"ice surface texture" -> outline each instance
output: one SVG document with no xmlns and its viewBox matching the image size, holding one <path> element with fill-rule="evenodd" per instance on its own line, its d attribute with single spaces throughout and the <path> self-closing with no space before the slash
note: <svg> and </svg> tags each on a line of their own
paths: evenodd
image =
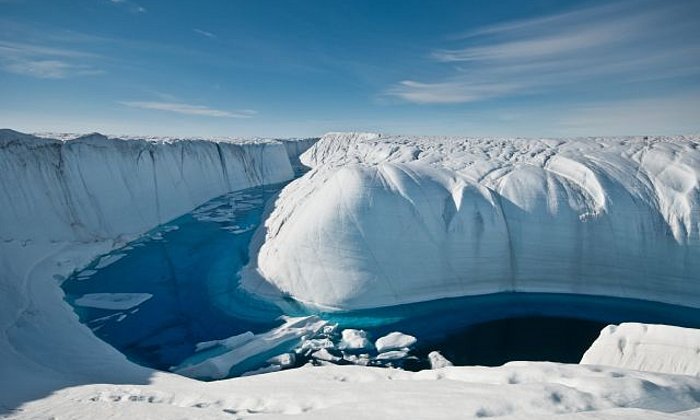
<svg viewBox="0 0 700 420">
<path fill-rule="evenodd" d="M 652 138 L 516 139 L 422 138 L 343 133 L 326 135 L 300 158 L 314 169 L 285 188 L 266 224 L 266 237 L 253 268 L 281 292 L 311 306 L 343 310 L 386 306 L 449 297 L 508 291 L 577 293 L 646 299 L 691 306 L 700 306 L 700 191 L 698 184 L 700 165 L 700 140 L 696 137 Z"/>
<path fill-rule="evenodd" d="M 614 366 L 623 368 L 654 372 L 700 376 L 700 330 L 672 326 L 631 323 L 624 323 L 618 326 L 612 325 L 605 328 L 598 338 L 584 355 L 581 364 Z"/>
<path fill-rule="evenodd" d="M 278 140 L 234 140 L 116 139 L 97 134 L 66 138 L 45 138 L 0 129 L 0 361 L 0 415 L 20 402 L 35 398 L 62 385 L 79 383 L 85 380 L 106 382 L 145 381 L 150 371 L 127 362 L 124 356 L 94 336 L 88 328 L 81 324 L 63 298 L 59 283 L 75 269 L 86 266 L 92 259 L 157 226 L 193 209 L 204 202 L 233 190 L 290 180 L 294 175 L 295 154 L 309 145 L 312 139 L 293 144 Z M 103 267 L 115 260 L 99 261 Z"/>
<path fill-rule="evenodd" d="M 124 140 L 93 134 L 66 141 L 36 137 L 7 130 L 0 130 L 0 175 L 3 187 L 0 191 L 0 240 L 46 239 L 90 241 L 140 233 L 172 219 L 215 197 L 231 191 L 289 180 L 293 177 L 293 168 L 284 142 L 269 140 L 242 141 L 164 140 Z"/>
</svg>

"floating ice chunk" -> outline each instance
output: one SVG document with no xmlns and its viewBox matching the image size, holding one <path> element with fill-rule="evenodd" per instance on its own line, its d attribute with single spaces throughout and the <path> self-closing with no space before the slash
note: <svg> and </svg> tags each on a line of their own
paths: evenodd
<svg viewBox="0 0 700 420">
<path fill-rule="evenodd" d="M 408 355 L 408 350 L 393 350 L 381 353 L 376 356 L 375 360 L 389 361 L 405 359 Z"/>
<path fill-rule="evenodd" d="M 341 357 L 334 355 L 326 348 L 323 348 L 311 354 L 311 357 L 315 359 L 328 362 L 337 363 L 343 360 Z"/>
<path fill-rule="evenodd" d="M 103 256 L 95 267 L 96 270 L 102 269 L 116 262 L 126 256 L 126 254 L 112 254 L 104 256 Z"/>
<path fill-rule="evenodd" d="M 229 341 L 222 352 L 215 348 L 209 348 L 203 353 L 211 352 L 212 356 L 202 360 L 202 354 L 196 354 L 185 361 L 180 365 L 170 370 L 185 376 L 204 379 L 220 379 L 226 377 L 233 370 L 245 372 L 251 374 L 260 372 L 255 369 L 271 357 L 291 350 L 299 344 L 304 337 L 314 336 L 326 325 L 327 321 L 322 320 L 316 316 L 294 318 L 285 317 L 285 323 L 281 326 L 265 333 L 255 335 L 249 340 L 233 347 Z"/>
<path fill-rule="evenodd" d="M 95 293 L 91 294 L 86 294 L 75 300 L 74 304 L 78 306 L 112 310 L 126 310 L 137 306 L 143 303 L 153 297 L 153 295 L 148 293 Z"/>
<path fill-rule="evenodd" d="M 254 225 L 251 225 L 243 227 L 239 226 L 234 226 L 224 227 L 223 229 L 228 231 L 234 234 L 240 234 L 248 232 L 253 230 L 257 227 Z"/>
<path fill-rule="evenodd" d="M 308 339 L 303 342 L 301 347 L 301 351 L 315 351 L 323 349 L 334 348 L 335 344 L 328 338 L 322 338 L 318 339 Z"/>
<path fill-rule="evenodd" d="M 446 359 L 442 354 L 437 351 L 433 351 L 428 354 L 428 358 L 430 363 L 431 369 L 438 369 L 453 366 L 453 363 Z"/>
<path fill-rule="evenodd" d="M 414 345 L 417 341 L 416 337 L 398 332 L 392 332 L 382 337 L 375 341 L 375 346 L 378 352 L 380 353 L 393 350 L 407 349 Z"/>
<path fill-rule="evenodd" d="M 322 330 L 323 334 L 330 335 L 334 333 L 337 329 L 338 328 L 338 324 L 330 324 L 325 326 L 324 326 Z"/>
<path fill-rule="evenodd" d="M 351 354 L 345 354 L 342 358 L 348 362 L 358 365 L 367 366 L 370 362 L 370 358 L 369 354 L 361 354 L 357 355 Z"/>
<path fill-rule="evenodd" d="M 371 349 L 373 344 L 368 340 L 366 332 L 362 330 L 352 329 L 344 329 L 341 334 L 342 336 L 341 342 L 339 343 L 338 348 L 342 350 L 356 350 Z"/>
<path fill-rule="evenodd" d="M 252 332 L 248 331 L 247 332 L 224 339 L 208 341 L 197 343 L 195 347 L 197 352 L 210 348 L 217 346 L 222 346 L 227 348 L 232 349 L 252 340 L 255 336 Z"/>
<path fill-rule="evenodd" d="M 267 363 L 279 366 L 284 369 L 285 368 L 293 367 L 296 361 L 296 357 L 295 353 L 285 353 L 271 358 L 267 360 Z"/>
<path fill-rule="evenodd" d="M 90 324 L 100 324 L 100 328 L 105 322 L 115 319 L 116 319 L 118 322 L 121 317 L 126 315 L 122 312 L 118 312 L 105 316 L 93 319 L 87 322 Z"/>
<path fill-rule="evenodd" d="M 156 232 L 148 236 L 152 241 L 162 241 L 164 238 L 162 232 Z"/>
<path fill-rule="evenodd" d="M 89 278 L 97 272 L 96 270 L 82 270 L 78 275 L 77 280 L 81 280 L 80 281 L 89 279 Z"/>
</svg>

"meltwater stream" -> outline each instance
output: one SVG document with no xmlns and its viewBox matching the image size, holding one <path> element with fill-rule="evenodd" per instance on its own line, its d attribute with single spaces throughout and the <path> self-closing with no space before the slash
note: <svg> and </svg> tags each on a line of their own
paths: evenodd
<svg viewBox="0 0 700 420">
<path fill-rule="evenodd" d="M 195 356 L 197 344 L 239 335 L 247 340 L 253 333 L 263 336 L 283 324 L 282 315 L 312 315 L 297 305 L 284 305 L 286 314 L 277 305 L 261 300 L 239 288 L 238 272 L 249 260 L 248 249 L 255 230 L 261 224 L 266 205 L 287 183 L 233 192 L 214 199 L 191 212 L 153 230 L 139 239 L 98 259 L 83 270 L 75 273 L 62 284 L 66 298 L 80 318 L 98 336 L 138 363 L 159 369 L 167 370 L 182 363 L 221 354 L 220 350 L 209 350 Z M 700 327 L 700 310 L 645 301 L 595 296 L 533 293 L 499 293 L 343 313 L 313 314 L 338 328 L 319 330 L 316 344 L 340 340 L 340 331 L 347 328 L 363 329 L 371 340 L 397 330 L 419 339 L 409 354 L 398 359 L 382 359 L 371 346 L 347 351 L 329 347 L 323 358 L 338 363 L 392 364 L 415 370 L 428 367 L 427 354 L 436 349 L 457 365 L 498 365 L 511 360 L 544 360 L 576 363 L 605 325 L 630 321 Z M 282 348 L 261 346 L 260 357 L 249 358 L 246 363 L 230 369 L 225 376 L 235 376 L 270 365 L 265 361 L 277 351 L 287 352 L 300 342 L 293 340 Z M 318 362 L 309 351 L 297 351 L 298 356 L 284 366 L 295 366 L 311 361 Z"/>
</svg>

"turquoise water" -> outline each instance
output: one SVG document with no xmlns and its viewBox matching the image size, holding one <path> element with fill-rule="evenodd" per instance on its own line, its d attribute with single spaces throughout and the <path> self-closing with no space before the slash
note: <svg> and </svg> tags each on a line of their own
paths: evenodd
<svg viewBox="0 0 700 420">
<path fill-rule="evenodd" d="M 237 288 L 237 271 L 248 262 L 248 246 L 263 214 L 265 203 L 285 185 L 278 184 L 269 186 L 244 190 L 219 197 L 205 204 L 194 211 L 155 229 L 123 249 L 116 250 L 109 255 L 124 255 L 121 259 L 103 268 L 95 270 L 99 260 L 68 278 L 62 285 L 68 302 L 72 304 L 81 321 L 91 327 L 97 336 L 120 350 L 131 359 L 140 363 L 161 369 L 176 365 L 193 353 L 195 343 L 230 336 L 248 331 L 263 332 L 281 324 L 277 319 L 282 313 L 277 307 L 254 298 Z M 153 295 L 151 299 L 131 310 L 107 310 L 73 305 L 76 299 L 91 293 L 147 293 Z"/>
<path fill-rule="evenodd" d="M 255 230 L 260 224 L 266 206 L 286 184 L 278 184 L 230 193 L 210 201 L 192 212 L 161 226 L 126 246 L 107 255 L 116 260 L 107 266 L 106 259 L 99 259 L 62 283 L 67 301 L 73 305 L 82 322 L 89 326 L 97 336 L 109 343 L 136 362 L 159 369 L 166 369 L 179 364 L 194 353 L 196 343 L 228 337 L 248 331 L 262 333 L 282 324 L 278 317 L 285 314 L 277 305 L 262 301 L 238 288 L 238 272 L 249 260 L 249 246 Z M 700 310 L 639 300 L 579 295 L 531 293 L 501 293 L 450 299 L 363 311 L 319 314 L 324 318 L 341 326 L 366 329 L 374 339 L 393 330 L 415 335 L 419 340 L 411 367 L 425 367 L 425 355 L 432 350 L 439 350 L 456 364 L 497 365 L 509 360 L 543 360 L 576 362 L 605 324 L 631 321 L 700 327 Z M 109 310 L 76 305 L 76 300 L 88 293 L 147 293 L 153 296 L 140 305 L 124 310 Z M 304 314 L 294 305 L 283 305 L 294 310 L 294 315 Z"/>
</svg>

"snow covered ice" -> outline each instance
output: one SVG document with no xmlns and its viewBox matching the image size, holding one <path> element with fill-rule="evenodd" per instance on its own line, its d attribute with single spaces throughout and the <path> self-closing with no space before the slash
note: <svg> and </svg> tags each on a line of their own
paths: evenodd
<svg viewBox="0 0 700 420">
<path fill-rule="evenodd" d="M 518 361 L 495 367 L 457 366 L 443 352 L 425 350 L 421 335 L 389 323 L 404 319 L 424 320 L 423 330 L 443 330 L 465 313 L 478 319 L 480 295 L 497 292 L 542 292 L 581 296 L 555 308 L 582 307 L 588 294 L 599 295 L 606 308 L 596 315 L 606 316 L 619 301 L 602 298 L 644 298 L 660 320 L 670 308 L 691 316 L 699 301 L 699 139 L 694 137 L 543 140 L 390 137 L 373 134 L 330 134 L 303 153 L 314 141 L 236 140 L 117 139 L 95 134 L 76 138 L 40 138 L 7 130 L 0 132 L 0 179 L 4 188 L 0 190 L 0 415 L 16 418 L 45 418 L 57 415 L 69 418 L 278 418 L 291 415 L 307 418 L 573 418 L 688 419 L 700 417 L 699 337 L 695 328 L 629 323 L 604 328 L 578 364 Z M 161 297 L 144 291 L 99 291 L 65 302 L 61 281 L 95 288 L 104 273 L 130 266 L 139 252 L 167 244 L 186 228 L 171 221 L 186 214 L 196 222 L 220 224 L 228 238 L 250 235 L 250 265 L 242 270 L 244 290 L 293 314 L 265 332 L 243 331 L 192 343 L 192 356 L 173 371 L 208 380 L 237 375 L 253 375 L 207 382 L 138 365 L 82 324 L 73 309 L 106 311 L 107 321 L 123 325 L 142 314 Z M 257 229 L 238 214 L 266 205 L 244 189 L 293 180 L 302 161 L 312 169 L 271 198 L 265 223 Z M 420 353 L 429 366 L 420 371 L 370 367 L 392 365 Z M 429 317 L 440 306 L 454 315 L 443 324 L 430 322 Z M 464 301 L 477 306 L 474 312 L 456 311 Z"/>
<path fill-rule="evenodd" d="M 382 352 L 394 350 L 400 350 L 405 348 L 409 348 L 414 345 L 417 341 L 415 337 L 405 334 L 398 332 L 392 332 L 387 335 L 379 338 L 375 343 L 375 346 L 378 352 L 382 353 Z"/>
<path fill-rule="evenodd" d="M 313 307 L 331 311 L 379 307 L 444 298 L 500 292 L 541 292 L 576 293 L 652 300 L 695 307 L 700 306 L 700 186 L 700 140 L 694 137 L 553 139 L 497 139 L 408 137 L 355 133 L 329 133 L 300 158 L 313 169 L 283 190 L 266 224 L 266 237 L 250 269 L 286 295 Z"/>
</svg>

